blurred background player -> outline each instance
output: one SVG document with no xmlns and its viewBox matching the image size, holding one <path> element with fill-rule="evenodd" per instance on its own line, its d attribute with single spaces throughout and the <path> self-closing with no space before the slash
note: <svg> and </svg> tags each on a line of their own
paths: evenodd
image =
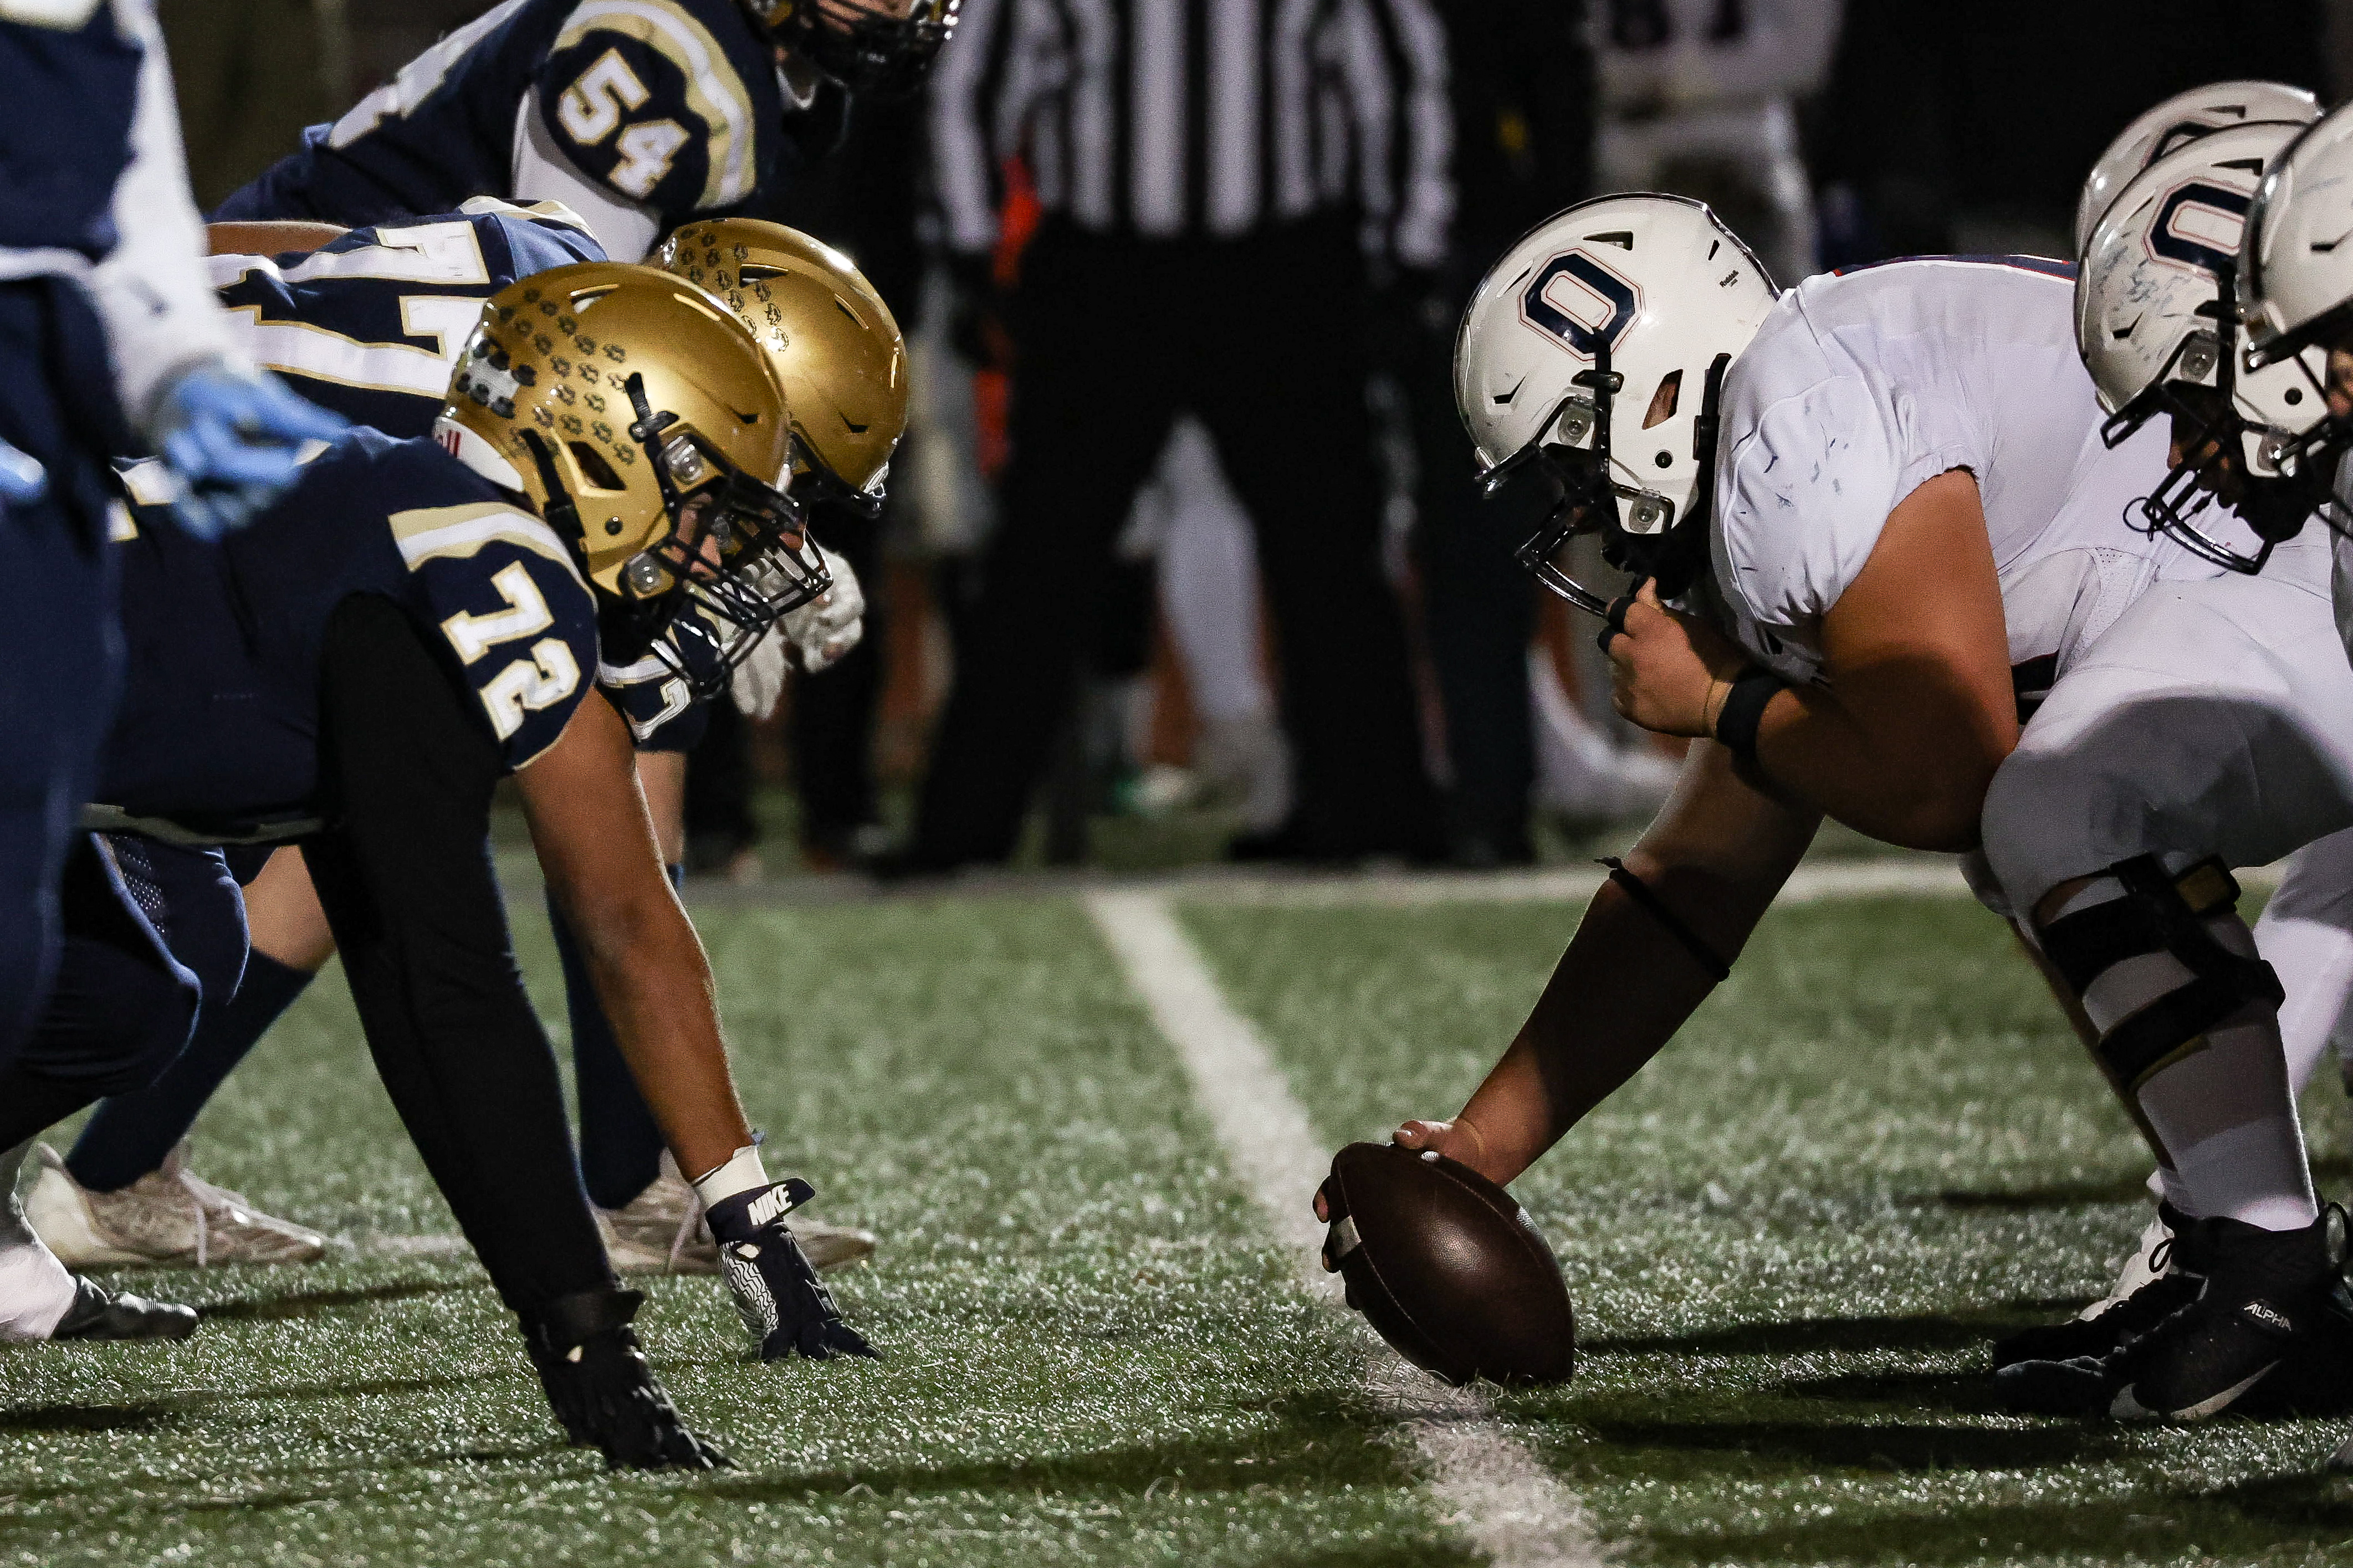
<svg viewBox="0 0 2353 1568">
<path fill-rule="evenodd" d="M 143 439 L 162 452 L 178 484 L 181 525 L 207 539 L 240 523 L 290 479 L 300 443 L 335 437 L 342 426 L 237 357 L 199 269 L 200 231 L 186 184 L 168 71 L 146 5 L 69 3 L 0 6 L 0 73 L 11 98 L 0 122 L 0 544 L 24 592 L 25 658 L 0 692 L 0 719 L 13 737 L 0 777 L 0 1060 L 20 1057 L 30 1024 L 45 1005 L 62 948 L 59 896 L 114 902 L 128 897 L 95 846 L 74 827 L 116 691 L 120 657 L 108 537 L 108 458 Z M 104 1292 L 88 1285 L 47 1321 L 13 1321 L 0 1331 L 31 1335 L 144 1331 L 132 1311 L 107 1316 Z M 22 1149 L 0 1152 L 0 1178 L 11 1192 Z M 18 1227 L 11 1195 L 0 1226 Z"/>
<path fill-rule="evenodd" d="M 1811 185 L 1800 150 L 1797 102 L 1818 89 L 1830 64 L 1842 9 L 1839 0 L 1597 0 L 1596 33 L 1604 114 L 1595 152 L 1600 189 L 1669 191 L 1702 199 L 1749 240 L 1777 277 L 1795 282 L 1815 271 L 1815 219 Z"/>
<path fill-rule="evenodd" d="M 1400 611 L 1381 563 L 1380 500 L 1365 400 L 1366 242 L 1403 265 L 1436 266 L 1447 221 L 1444 37 L 1424 0 L 1312 5 L 1294 28 L 1216 0 L 1077 7 L 1054 0 L 977 0 L 935 87 L 932 146 L 954 268 L 972 296 L 988 294 L 1003 159 L 1025 153 L 1043 216 L 1000 312 L 1018 367 L 998 519 L 958 641 L 958 669 L 923 789 L 907 864 L 927 871 L 1007 858 L 1070 704 L 1078 654 L 1097 632 L 1114 542 L 1180 411 L 1200 417 L 1253 521 L 1297 776 L 1293 813 L 1281 829 L 1238 844 L 1237 854 L 1335 859 L 1439 852 L 1439 825 L 1421 759 Z"/>
</svg>

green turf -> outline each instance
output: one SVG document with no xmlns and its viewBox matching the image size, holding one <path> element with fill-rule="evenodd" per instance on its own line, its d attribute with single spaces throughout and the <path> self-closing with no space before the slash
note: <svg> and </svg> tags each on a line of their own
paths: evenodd
<svg viewBox="0 0 2353 1568">
<path fill-rule="evenodd" d="M 1999 925 L 1961 900 L 1881 900 L 1788 910 L 1769 918 L 1728 983 L 1664 1055 L 1517 1184 L 1562 1258 L 1580 1314 L 1583 1363 L 1568 1390 L 1506 1396 L 1502 1405 L 1630 1559 L 1663 1563 L 2353 1563 L 2353 1481 L 2318 1478 L 2314 1466 L 2346 1435 L 2343 1423 L 2297 1422 L 2155 1431 L 1997 1415 L 1979 1369 L 1990 1333 L 2069 1310 L 2097 1291 L 2142 1223 L 2146 1155 Z M 1516 1026 L 1576 921 L 1575 910 L 1521 906 L 1347 910 L 1192 907 L 1186 917 L 1236 1003 L 1258 1021 L 1328 1138 L 1381 1137 L 1404 1116 L 1451 1114 Z M 2306 1112 L 2325 1184 L 2343 1196 L 2348 1119 L 2327 1073 Z"/>
<path fill-rule="evenodd" d="M 823 1215 L 871 1224 L 887 1237 L 881 1264 L 838 1278 L 844 1306 L 889 1353 L 881 1365 L 744 1364 L 742 1330 L 712 1280 L 660 1281 L 640 1326 L 680 1402 L 743 1466 L 716 1479 L 608 1477 L 592 1456 L 561 1448 L 504 1314 L 467 1260 L 364 1251 L 323 1268 L 139 1276 L 206 1308 L 207 1322 L 181 1347 L 59 1346 L 0 1352 L 0 1561 L 12 1564 L 966 1563 L 1437 1563 L 1463 1559 L 1356 1390 L 1357 1350 L 1290 1285 L 1292 1264 L 1254 1242 L 1254 1213 L 1222 1174 L 1176 1069 L 1074 907 L 1003 904 L 703 912 L 750 1101 L 782 1163 L 813 1177 Z M 343 999 L 319 987 L 199 1127 L 199 1170 L 265 1204 L 369 1243 L 451 1228 L 375 1085 Z M 553 972 L 538 933 L 527 952 L 536 977 Z"/>
</svg>

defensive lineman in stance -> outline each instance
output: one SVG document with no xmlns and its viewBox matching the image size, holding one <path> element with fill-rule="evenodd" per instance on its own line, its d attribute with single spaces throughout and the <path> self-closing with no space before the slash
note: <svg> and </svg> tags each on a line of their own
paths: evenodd
<svg viewBox="0 0 2353 1568">
<path fill-rule="evenodd" d="M 311 466 L 295 489 L 210 565 L 144 522 L 127 548 L 127 593 L 149 632 L 101 774 L 160 915 L 133 932 L 93 931 L 102 956 L 127 954 L 45 1018 L 44 1029 L 80 1046 L 79 1075 L 12 1069 L 0 1083 L 0 1134 L 18 1136 L 85 1103 L 96 1070 L 134 1072 L 172 1049 L 157 993 L 131 965 L 158 936 L 192 961 L 237 948 L 237 902 L 203 840 L 300 837 L 386 1089 L 522 1332 L 567 1433 L 626 1465 L 708 1465 L 713 1457 L 679 1424 L 629 1334 L 637 1298 L 616 1289 L 573 1163 L 554 1066 L 517 973 L 485 847 L 491 789 L 514 773 L 543 867 L 581 936 L 594 981 L 681 1168 L 696 1173 L 732 1288 L 766 1356 L 871 1354 L 839 1317 L 782 1221 L 807 1187 L 768 1182 L 732 1089 L 705 960 L 665 879 L 630 765 L 629 721 L 644 683 L 617 678 L 649 658 L 702 698 L 720 692 L 753 643 L 823 587 L 823 569 L 786 496 L 790 442 L 781 392 L 758 349 L 719 300 L 653 269 L 597 263 L 544 272 L 493 296 L 470 341 L 435 438 L 396 442 L 364 430 Z"/>
<path fill-rule="evenodd" d="M 2353 822 L 2353 680 L 2326 615 L 2325 544 L 2303 539 L 2277 547 L 2263 576 L 2240 574 L 2122 519 L 2167 478 L 2166 431 L 2151 425 L 2110 448 L 2073 339 L 2069 269 L 2051 262 L 1920 259 L 1813 279 L 1778 299 L 1739 242 L 1701 208 L 1669 197 L 1620 197 L 1570 208 L 1507 253 L 1474 299 L 1457 357 L 1457 401 L 1493 469 L 1545 468 L 1566 492 L 1556 523 L 1529 547 L 1539 577 L 1606 616 L 1620 710 L 1648 728 L 1694 738 L 1683 787 L 1599 897 L 1522 1035 L 1453 1121 L 1407 1123 L 1399 1141 L 1444 1150 L 1502 1180 L 1515 1175 L 1662 1046 L 1734 956 L 1825 815 L 1899 845 L 1975 851 L 1980 896 L 2013 920 L 2085 1021 L 2103 1065 L 2164 1163 L 2208 1283 L 2197 1302 L 2107 1356 L 2006 1366 L 1997 1376 L 2018 1405 L 2189 1419 L 2248 1397 L 2341 1396 L 2348 1356 L 2337 1249 L 2312 1193 L 2278 1038 L 2278 984 L 2235 912 L 2230 865 L 2263 863 Z M 1590 528 L 1641 588 L 1609 603 L 1558 570 L 1557 545 Z M 2255 549 L 2250 531 L 2216 524 L 2232 548 Z"/>
<path fill-rule="evenodd" d="M 565 208 L 520 209 L 482 197 L 461 212 L 343 234 L 313 252 L 213 258 L 214 278 L 249 351 L 356 421 L 402 437 L 427 436 L 441 408 L 450 363 L 484 298 L 518 277 L 599 253 Z M 44 1148 L 26 1210 L 42 1237 L 69 1265 L 305 1261 L 322 1255 L 324 1240 L 198 1178 L 182 1143 L 205 1103 L 334 950 L 296 851 L 281 848 L 247 889 L 253 948 L 234 998 L 201 1017 L 189 1047 L 155 1084 L 108 1099 L 63 1160 Z M 694 226 L 693 268 L 734 297 L 740 320 L 756 313 L 762 343 L 789 391 L 798 504 L 821 516 L 828 507 L 866 503 L 904 426 L 903 347 L 887 309 L 846 258 L 781 226 L 740 219 Z M 584 1177 L 617 1268 L 719 1272 L 719 1253 L 606 1024 L 564 912 L 550 901 L 572 1009 Z M 752 702 L 774 704 L 788 641 L 803 670 L 819 670 L 859 634 L 855 590 L 839 582 L 751 650 L 733 684 L 762 688 Z M 633 732 L 640 755 L 691 745 L 705 710 L 655 660 L 607 675 L 607 683 L 634 695 Z M 793 1229 L 816 1267 L 835 1267 L 871 1252 L 871 1235 L 794 1215 Z M 309 225 L 216 226 L 216 243 L 318 243 Z M 738 281 L 739 247 L 751 275 Z"/>
</svg>

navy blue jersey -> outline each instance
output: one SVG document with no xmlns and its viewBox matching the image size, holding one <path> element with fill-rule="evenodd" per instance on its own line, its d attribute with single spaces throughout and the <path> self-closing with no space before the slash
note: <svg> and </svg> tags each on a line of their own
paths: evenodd
<svg viewBox="0 0 2353 1568">
<path fill-rule="evenodd" d="M 215 547 L 195 543 L 162 517 L 161 474 L 145 464 L 125 473 L 135 505 L 121 542 L 122 623 L 129 656 L 122 701 L 101 761 L 99 801 L 140 818 L 162 818 L 232 837 L 258 824 L 309 816 L 317 793 L 318 680 L 325 632 L 333 609 L 353 594 L 379 594 L 403 607 L 447 653 L 449 675 L 473 695 L 510 770 L 522 767 L 554 742 L 595 682 L 598 663 L 596 605 L 567 547 L 544 522 L 429 440 L 399 440 L 362 429 L 312 461 L 297 485 L 253 523 Z"/>
<path fill-rule="evenodd" d="M 661 227 L 746 200 L 776 169 L 786 110 L 774 49 L 733 0 L 509 0 L 433 47 L 332 126 L 312 127 L 302 147 L 223 203 L 218 217 L 301 218 L 360 226 L 410 214 L 448 211 L 473 195 L 575 200 L 562 186 L 565 164 L 612 200 L 655 214 Z"/>
<path fill-rule="evenodd" d="M 481 301 L 517 279 L 554 267 L 606 258 L 568 211 L 552 206 L 520 208 L 483 198 L 440 216 L 354 230 L 319 250 L 275 258 L 244 256 L 211 258 L 212 279 L 241 346 L 255 361 L 293 379 L 303 395 L 351 420 L 398 437 L 426 437 L 446 399 L 454 360 L 479 319 Z"/>
<path fill-rule="evenodd" d="M 75 252 L 94 262 L 109 253 L 116 241 L 111 209 L 118 182 L 128 163 L 143 51 L 117 26 L 111 6 L 101 2 L 72 28 L 0 19 L 0 91 L 5 91 L 5 110 L 0 110 L 0 251 L 53 249 Z"/>
</svg>

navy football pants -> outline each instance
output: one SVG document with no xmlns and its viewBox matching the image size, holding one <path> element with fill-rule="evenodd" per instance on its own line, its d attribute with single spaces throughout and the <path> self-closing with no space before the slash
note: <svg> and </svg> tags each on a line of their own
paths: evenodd
<svg viewBox="0 0 2353 1568">
<path fill-rule="evenodd" d="M 0 283 L 0 437 L 42 464 L 48 475 L 47 495 L 28 508 L 0 505 L 0 563 L 10 586 L 9 668 L 0 679 L 0 1065 L 14 1058 L 53 984 L 61 949 L 59 883 L 119 689 L 121 643 L 114 620 L 114 581 L 107 536 L 108 456 L 125 443 L 111 400 L 110 364 L 100 326 L 77 287 L 59 279 Z"/>
</svg>

